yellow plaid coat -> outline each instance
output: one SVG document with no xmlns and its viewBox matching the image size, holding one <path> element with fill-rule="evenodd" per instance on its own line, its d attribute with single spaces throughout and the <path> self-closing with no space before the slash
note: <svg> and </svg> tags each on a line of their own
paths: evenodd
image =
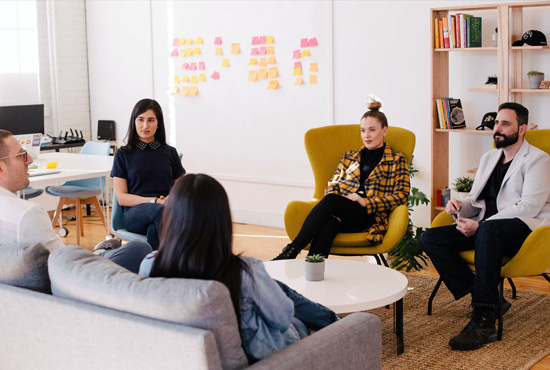
<svg viewBox="0 0 550 370">
<path fill-rule="evenodd" d="M 387 142 L 382 159 L 369 176 L 364 185 L 365 192 L 366 212 L 375 214 L 375 224 L 367 230 L 367 242 L 374 244 L 381 243 L 384 235 L 388 228 L 388 221 L 389 213 L 399 205 L 406 205 L 410 189 L 410 178 L 405 158 L 401 153 L 393 151 Z M 346 152 L 336 169 L 325 191 L 325 195 L 333 193 L 345 196 L 358 191 L 360 187 L 360 178 L 361 170 L 360 161 L 362 147 L 358 150 Z"/>
</svg>

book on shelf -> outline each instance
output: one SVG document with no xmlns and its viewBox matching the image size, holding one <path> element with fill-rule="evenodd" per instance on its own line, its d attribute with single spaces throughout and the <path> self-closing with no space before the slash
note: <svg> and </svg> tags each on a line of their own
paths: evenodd
<svg viewBox="0 0 550 370">
<path fill-rule="evenodd" d="M 439 126 L 440 129 L 444 128 L 442 119 L 440 103 L 440 99 L 436 99 L 435 103 L 436 105 L 436 109 Z"/>
<path fill-rule="evenodd" d="M 456 48 L 454 30 L 455 29 L 454 20 L 454 16 L 449 14 L 447 17 L 448 29 L 449 36 L 449 40 L 450 48 Z"/>
<path fill-rule="evenodd" d="M 443 24 L 442 19 L 438 19 L 438 27 L 440 44 L 440 48 L 444 48 L 443 28 Z"/>
<path fill-rule="evenodd" d="M 444 207 L 445 207 L 447 203 L 451 198 L 451 189 L 447 188 L 443 188 L 445 189 L 441 189 L 441 206 Z"/>
<path fill-rule="evenodd" d="M 450 48 L 449 40 L 448 23 L 448 19 L 447 17 L 443 17 L 442 20 L 443 31 L 443 35 L 444 43 L 443 42 L 444 48 Z"/>
<path fill-rule="evenodd" d="M 439 23 L 437 18 L 435 18 L 434 21 L 434 45 L 435 49 L 439 49 L 440 48 L 439 33 Z"/>
<path fill-rule="evenodd" d="M 468 37 L 467 42 L 467 47 L 481 47 L 482 33 L 482 17 L 467 17 L 467 33 Z"/>
<path fill-rule="evenodd" d="M 455 24 L 456 46 L 457 48 L 461 48 L 461 41 L 460 22 L 460 13 L 458 13 L 454 15 L 455 19 Z"/>
<path fill-rule="evenodd" d="M 437 197 L 436 195 L 437 205 L 439 207 L 446 206 L 446 202 L 443 203 L 443 195 L 445 190 L 448 190 L 447 186 L 443 188 L 438 188 L 437 191 Z M 450 192 L 449 195 L 450 197 Z"/>
<path fill-rule="evenodd" d="M 451 98 L 442 98 L 442 104 L 444 112 L 444 117 L 445 127 L 446 129 L 450 129 L 452 128 L 450 125 L 450 119 L 449 100 Z"/>
<path fill-rule="evenodd" d="M 462 44 L 460 45 L 464 48 L 468 47 L 467 46 L 467 18 L 472 17 L 474 16 L 470 14 L 461 14 L 461 30 L 462 34 L 461 38 Z"/>
<path fill-rule="evenodd" d="M 449 110 L 449 121 L 448 119 L 450 129 L 466 128 L 465 118 L 460 99 L 449 98 L 448 101 L 449 107 L 448 112 Z"/>
</svg>

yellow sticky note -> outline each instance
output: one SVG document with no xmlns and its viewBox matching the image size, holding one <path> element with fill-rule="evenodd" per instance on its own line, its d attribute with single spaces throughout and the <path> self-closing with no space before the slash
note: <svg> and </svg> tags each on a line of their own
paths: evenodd
<svg viewBox="0 0 550 370">
<path fill-rule="evenodd" d="M 187 38 L 186 43 L 189 44 L 193 44 L 193 39 L 191 38 Z"/>
<path fill-rule="evenodd" d="M 278 80 L 271 80 L 269 83 L 269 84 L 267 88 L 268 90 L 273 89 L 277 89 L 278 85 Z"/>
<path fill-rule="evenodd" d="M 57 167 L 57 161 L 53 161 L 55 162 L 47 162 L 46 168 L 49 169 L 56 169 Z"/>
<path fill-rule="evenodd" d="M 215 56 L 216 54 L 216 56 L 220 56 L 223 55 L 223 52 L 221 47 L 217 47 L 219 48 L 216 48 Z"/>
<path fill-rule="evenodd" d="M 278 67 L 270 67 L 268 73 L 269 78 L 274 78 L 278 77 Z"/>
<path fill-rule="evenodd" d="M 192 48 L 188 48 L 187 50 L 186 48 L 185 55 L 186 56 L 191 56 L 193 54 L 193 50 Z"/>
<path fill-rule="evenodd" d="M 197 84 L 197 76 L 191 76 L 191 83 L 193 84 Z"/>
<path fill-rule="evenodd" d="M 185 50 L 183 49 L 182 48 L 179 52 L 179 56 L 182 57 L 184 57 L 186 54 Z"/>
<path fill-rule="evenodd" d="M 303 78 L 296 78 L 294 85 L 302 85 L 303 83 Z"/>
<path fill-rule="evenodd" d="M 180 79 L 179 76 L 174 76 L 174 80 L 173 82 L 174 84 L 178 84 L 180 83 Z"/>
<path fill-rule="evenodd" d="M 250 70 L 252 71 L 249 71 L 249 74 L 248 81 L 256 81 L 258 78 L 258 71 L 254 70 Z"/>
<path fill-rule="evenodd" d="M 198 55 L 201 54 L 201 48 L 198 48 L 198 47 L 194 49 L 193 53 L 194 55 Z"/>
<path fill-rule="evenodd" d="M 310 70 L 308 71 L 313 72 L 318 72 L 318 63 L 311 63 L 310 66 Z"/>
<path fill-rule="evenodd" d="M 189 95 L 191 96 L 195 96 L 199 94 L 198 93 L 199 90 L 197 86 L 191 86 L 189 91 Z"/>
<path fill-rule="evenodd" d="M 185 76 L 182 76 L 181 82 L 189 82 L 189 76 L 187 75 L 183 75 Z"/>
<path fill-rule="evenodd" d="M 184 44 L 185 44 L 185 39 L 183 38 L 179 38 L 177 45 L 180 46 Z"/>
<path fill-rule="evenodd" d="M 265 44 L 272 44 L 274 41 L 274 36 L 267 36 L 266 39 Z"/>
<path fill-rule="evenodd" d="M 301 55 L 302 57 L 307 56 L 311 55 L 310 54 L 310 51 L 308 50 L 302 50 Z"/>
<path fill-rule="evenodd" d="M 203 37 L 197 37 L 196 40 L 196 44 L 203 44 Z"/>
<path fill-rule="evenodd" d="M 266 67 L 267 65 L 267 58 L 260 58 L 259 65 L 260 66 Z"/>
<path fill-rule="evenodd" d="M 268 75 L 268 70 L 267 68 L 263 68 L 258 71 L 258 79 L 266 79 Z"/>
<path fill-rule="evenodd" d="M 189 95 L 189 87 L 184 87 L 181 89 L 180 96 L 185 96 Z"/>
<path fill-rule="evenodd" d="M 255 58 L 251 58 L 248 64 L 249 65 L 256 65 L 257 63 L 257 59 Z"/>
<path fill-rule="evenodd" d="M 276 58 L 274 57 L 269 57 L 268 62 L 266 63 L 271 64 L 276 64 Z"/>
<path fill-rule="evenodd" d="M 232 44 L 231 45 L 231 54 L 239 54 L 240 52 L 240 44 L 236 43 Z"/>
<path fill-rule="evenodd" d="M 311 84 L 317 84 L 317 75 L 310 75 L 309 82 Z"/>
<path fill-rule="evenodd" d="M 266 53 L 268 55 L 274 55 L 275 53 L 275 47 L 273 46 L 269 46 Z"/>
<path fill-rule="evenodd" d="M 293 75 L 301 75 L 302 73 L 302 68 L 300 67 L 294 67 Z"/>
<path fill-rule="evenodd" d="M 203 81 L 202 82 L 206 81 L 206 75 L 203 73 L 202 72 L 199 76 L 199 81 Z"/>
<path fill-rule="evenodd" d="M 222 63 L 222 67 L 229 67 L 229 59 L 223 59 Z"/>
</svg>

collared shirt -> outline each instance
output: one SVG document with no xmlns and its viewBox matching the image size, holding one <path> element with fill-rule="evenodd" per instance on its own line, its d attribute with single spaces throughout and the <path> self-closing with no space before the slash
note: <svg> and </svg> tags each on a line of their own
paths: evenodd
<svg viewBox="0 0 550 370">
<path fill-rule="evenodd" d="M 55 232 L 51 225 L 51 221 L 47 213 L 39 204 L 29 201 L 21 199 L 10 191 L 0 186 L 0 245 L 15 244 L 25 244 L 32 245 L 40 242 L 44 247 L 50 251 L 65 245 L 60 238 Z"/>
<path fill-rule="evenodd" d="M 155 140 L 149 143 L 145 143 L 139 140 L 135 142 L 135 145 L 136 147 L 141 150 L 145 150 L 148 146 L 149 147 L 154 150 L 159 148 L 161 145 L 159 141 L 157 140 Z"/>
</svg>

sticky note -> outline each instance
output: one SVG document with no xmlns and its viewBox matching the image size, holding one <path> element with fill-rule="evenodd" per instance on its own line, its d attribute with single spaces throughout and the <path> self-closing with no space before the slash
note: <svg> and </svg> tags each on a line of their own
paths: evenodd
<svg viewBox="0 0 550 370">
<path fill-rule="evenodd" d="M 203 44 L 203 37 L 197 37 L 195 42 L 197 43 L 195 44 Z"/>
<path fill-rule="evenodd" d="M 186 56 L 186 51 L 183 49 L 180 50 L 180 55 L 178 56 L 182 57 Z"/>
<path fill-rule="evenodd" d="M 180 96 L 185 96 L 189 95 L 189 87 L 183 87 L 180 92 Z"/>
<path fill-rule="evenodd" d="M 267 52 L 266 54 L 270 55 L 274 55 L 275 53 L 275 48 L 274 46 L 270 46 L 267 48 Z"/>
<path fill-rule="evenodd" d="M 303 50 L 301 54 L 301 56 L 308 56 L 310 55 L 310 51 L 308 50 Z"/>
<path fill-rule="evenodd" d="M 267 68 L 263 68 L 258 71 L 258 79 L 266 79 L 268 75 L 268 70 Z"/>
<path fill-rule="evenodd" d="M 198 92 L 199 90 L 197 86 L 191 86 L 189 90 L 189 94 L 190 96 L 194 96 L 198 95 Z"/>
<path fill-rule="evenodd" d="M 312 72 L 318 72 L 318 63 L 312 63 L 311 62 L 309 71 Z"/>
<path fill-rule="evenodd" d="M 278 80 L 271 80 L 269 83 L 268 87 L 266 88 L 269 90 L 273 89 L 277 89 L 278 85 Z"/>
<path fill-rule="evenodd" d="M 301 75 L 302 73 L 302 68 L 300 67 L 294 67 L 293 71 L 293 75 Z"/>
<path fill-rule="evenodd" d="M 192 70 L 196 70 L 197 68 L 197 67 L 196 63 L 191 63 L 190 66 L 190 68 L 188 69 Z"/>
<path fill-rule="evenodd" d="M 179 38 L 174 38 L 173 41 L 173 46 L 178 46 L 179 40 Z"/>
<path fill-rule="evenodd" d="M 254 70 L 250 70 L 252 71 L 249 71 L 248 81 L 256 81 L 258 78 L 258 71 Z"/>
<path fill-rule="evenodd" d="M 199 76 L 199 81 L 203 82 L 206 81 L 206 75 L 203 73 L 202 72 Z"/>
<path fill-rule="evenodd" d="M 229 67 L 229 59 L 223 59 L 222 63 L 222 67 Z"/>
<path fill-rule="evenodd" d="M 266 38 L 267 40 L 266 36 L 261 36 L 259 39 L 259 43 L 261 44 L 265 44 L 266 42 Z"/>
<path fill-rule="evenodd" d="M 179 76 L 174 76 L 174 80 L 173 82 L 174 84 L 178 84 L 180 83 L 180 79 Z"/>
<path fill-rule="evenodd" d="M 176 86 L 170 91 L 170 95 L 173 95 L 179 92 L 179 88 L 180 87 Z"/>
<path fill-rule="evenodd" d="M 267 36 L 266 39 L 265 43 L 268 44 L 272 44 L 274 41 L 274 36 Z"/>
<path fill-rule="evenodd" d="M 47 162 L 46 168 L 49 169 L 53 169 L 57 168 L 57 161 L 52 161 L 54 162 Z"/>
<path fill-rule="evenodd" d="M 260 58 L 259 65 L 265 67 L 267 66 L 267 58 Z"/>
<path fill-rule="evenodd" d="M 236 43 L 232 44 L 231 45 L 231 54 L 239 54 L 240 52 L 240 44 Z"/>
<path fill-rule="evenodd" d="M 216 48 L 215 56 L 216 54 L 216 56 L 220 56 L 223 55 L 223 52 L 221 47 L 217 47 L 219 48 Z"/>
<path fill-rule="evenodd" d="M 198 69 L 204 70 L 205 68 L 205 62 L 199 62 L 198 65 Z"/>
<path fill-rule="evenodd" d="M 258 36 L 254 36 L 253 38 L 252 36 L 252 40 L 251 44 L 254 45 L 258 45 L 259 43 L 259 38 Z"/>
<path fill-rule="evenodd" d="M 278 67 L 272 67 L 268 69 L 268 77 L 270 78 L 274 78 L 278 77 Z"/>
<path fill-rule="evenodd" d="M 187 44 L 193 44 L 193 39 L 191 38 L 187 38 L 186 43 Z"/>
<path fill-rule="evenodd" d="M 176 57 L 179 55 L 178 49 L 174 49 L 171 54 L 171 56 Z"/>
<path fill-rule="evenodd" d="M 300 47 L 304 48 L 305 47 L 309 47 L 309 43 L 307 38 L 303 38 L 302 40 L 301 38 L 301 42 Z"/>
<path fill-rule="evenodd" d="M 212 75 L 211 76 L 212 79 L 217 80 L 218 80 L 220 75 L 219 74 L 218 72 L 214 71 Z"/>
<path fill-rule="evenodd" d="M 274 57 L 269 57 L 268 62 L 266 63 L 271 64 L 276 64 L 276 58 Z"/>
<path fill-rule="evenodd" d="M 193 51 L 193 55 L 197 55 L 201 54 L 201 48 L 195 48 Z"/>
<path fill-rule="evenodd" d="M 185 38 L 179 38 L 178 42 L 178 46 L 180 46 L 185 44 Z"/>
<path fill-rule="evenodd" d="M 183 75 L 185 76 L 182 76 L 181 82 L 189 82 L 189 76 L 187 75 Z"/>
<path fill-rule="evenodd" d="M 310 38 L 309 41 L 309 46 L 311 47 L 316 46 L 318 45 L 317 40 L 317 38 Z"/>
<path fill-rule="evenodd" d="M 182 69 L 188 69 L 189 67 L 189 63 L 185 63 L 182 65 Z"/>
<path fill-rule="evenodd" d="M 302 85 L 303 83 L 303 78 L 296 78 L 294 85 Z"/>
<path fill-rule="evenodd" d="M 214 45 L 221 45 L 222 43 L 222 38 L 220 37 L 216 37 L 214 43 Z"/>
<path fill-rule="evenodd" d="M 301 52 L 300 50 L 297 50 L 293 51 L 293 58 L 295 58 L 296 59 L 301 57 Z"/>
<path fill-rule="evenodd" d="M 301 61 L 298 61 L 294 63 L 294 67 L 302 67 L 302 65 Z"/>
<path fill-rule="evenodd" d="M 249 65 L 256 65 L 257 63 L 257 59 L 255 58 L 251 58 L 248 64 Z"/>
<path fill-rule="evenodd" d="M 259 51 L 260 55 L 266 55 L 267 51 L 267 47 L 261 47 Z"/>
<path fill-rule="evenodd" d="M 193 50 L 192 48 L 188 48 L 187 50 L 186 48 L 185 55 L 186 56 L 191 56 L 193 54 Z"/>
<path fill-rule="evenodd" d="M 252 48 L 251 53 L 251 55 L 259 55 L 259 53 L 258 48 Z"/>
<path fill-rule="evenodd" d="M 317 75 L 310 75 L 309 82 L 311 84 L 317 84 Z"/>
<path fill-rule="evenodd" d="M 193 84 L 197 84 L 197 76 L 195 75 L 196 76 L 191 76 L 191 83 Z"/>
</svg>

